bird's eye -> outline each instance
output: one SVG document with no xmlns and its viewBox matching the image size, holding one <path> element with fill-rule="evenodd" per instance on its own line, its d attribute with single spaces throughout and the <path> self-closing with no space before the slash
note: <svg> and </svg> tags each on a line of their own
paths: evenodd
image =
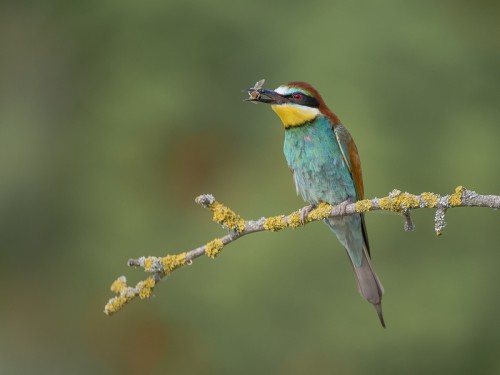
<svg viewBox="0 0 500 375">
<path fill-rule="evenodd" d="M 301 100 L 302 100 L 303 96 L 303 94 L 299 93 L 294 93 L 292 96 L 293 99 L 298 101 Z"/>
</svg>

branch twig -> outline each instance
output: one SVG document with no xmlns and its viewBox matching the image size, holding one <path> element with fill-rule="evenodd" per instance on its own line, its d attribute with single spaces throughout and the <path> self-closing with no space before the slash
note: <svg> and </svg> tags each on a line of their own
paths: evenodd
<svg viewBox="0 0 500 375">
<path fill-rule="evenodd" d="M 419 195 L 415 195 L 394 189 L 387 197 L 361 200 L 354 203 L 332 206 L 326 203 L 322 203 L 308 213 L 303 222 L 301 216 L 302 209 L 287 215 L 280 215 L 272 217 L 246 221 L 226 206 L 216 201 L 214 197 L 208 194 L 197 197 L 196 202 L 213 212 L 213 220 L 229 230 L 229 234 L 211 241 L 204 245 L 189 251 L 173 255 L 167 255 L 163 257 L 148 256 L 129 260 L 128 265 L 142 268 L 153 275 L 140 282 L 134 287 L 128 286 L 123 275 L 113 282 L 111 290 L 118 295 L 109 300 L 104 309 L 105 314 L 110 315 L 120 310 L 125 305 L 135 298 L 146 299 L 152 296 L 154 288 L 158 282 L 175 270 L 185 265 L 190 265 L 193 260 L 205 254 L 211 258 L 215 258 L 224 246 L 248 234 L 263 231 L 276 231 L 286 228 L 295 228 L 329 217 L 341 216 L 380 210 L 386 210 L 402 214 L 405 218 L 404 230 L 413 230 L 414 226 L 410 216 L 410 210 L 422 208 L 431 208 L 436 209 L 435 222 L 435 230 L 437 235 L 441 235 L 446 223 L 444 219 L 446 210 L 453 207 L 479 207 L 500 208 L 500 196 L 490 195 L 480 195 L 459 185 L 453 194 L 443 196 L 433 193 L 425 192 Z"/>
</svg>

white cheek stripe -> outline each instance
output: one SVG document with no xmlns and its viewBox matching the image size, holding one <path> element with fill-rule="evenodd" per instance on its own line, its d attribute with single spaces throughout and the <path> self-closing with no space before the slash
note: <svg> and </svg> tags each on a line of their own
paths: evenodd
<svg viewBox="0 0 500 375">
<path fill-rule="evenodd" d="M 281 95 L 286 95 L 290 93 L 292 91 L 291 88 L 290 88 L 286 86 L 280 86 L 274 91 L 277 93 Z"/>
</svg>

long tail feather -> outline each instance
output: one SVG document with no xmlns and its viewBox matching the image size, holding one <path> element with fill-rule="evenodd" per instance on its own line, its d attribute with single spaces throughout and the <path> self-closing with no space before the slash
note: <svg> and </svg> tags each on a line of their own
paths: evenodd
<svg viewBox="0 0 500 375">
<path fill-rule="evenodd" d="M 326 219 L 325 222 L 335 234 L 346 250 L 355 273 L 359 292 L 367 301 L 374 305 L 380 321 L 385 329 L 385 324 L 382 312 L 381 302 L 384 289 L 372 266 L 368 249 L 368 241 L 362 215 L 352 215 L 352 216 L 332 218 Z"/>
<path fill-rule="evenodd" d="M 352 261 L 350 261 L 355 272 L 359 292 L 367 301 L 374 305 L 380 321 L 383 327 L 385 328 L 385 324 L 382 311 L 381 302 L 384 289 L 379 279 L 374 270 L 367 252 L 366 247 L 363 247 L 363 258 L 360 266 L 356 267 Z"/>
</svg>

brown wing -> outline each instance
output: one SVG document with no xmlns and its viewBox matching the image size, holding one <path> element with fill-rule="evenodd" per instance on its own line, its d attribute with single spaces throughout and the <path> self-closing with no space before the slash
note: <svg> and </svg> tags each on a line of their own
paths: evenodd
<svg viewBox="0 0 500 375">
<path fill-rule="evenodd" d="M 351 135 L 343 125 L 334 125 L 334 130 L 345 164 L 349 170 L 354 183 L 359 200 L 364 199 L 364 188 L 363 184 L 361 164 L 357 148 Z M 370 254 L 370 250 L 364 214 L 360 214 L 363 234 L 368 254 Z"/>
</svg>

